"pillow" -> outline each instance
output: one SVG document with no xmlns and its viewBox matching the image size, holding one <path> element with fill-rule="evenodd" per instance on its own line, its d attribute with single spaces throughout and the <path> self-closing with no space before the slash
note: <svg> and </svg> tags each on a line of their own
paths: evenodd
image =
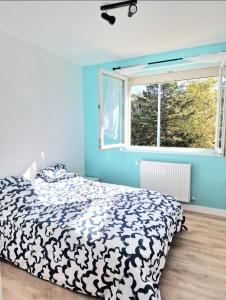
<svg viewBox="0 0 226 300">
<path fill-rule="evenodd" d="M 52 165 L 53 166 L 46 167 L 39 171 L 38 173 L 41 173 L 43 171 L 48 170 L 52 171 L 57 170 L 61 170 L 62 169 L 67 170 L 66 166 L 64 164 L 60 164 L 59 163 Z"/>
<path fill-rule="evenodd" d="M 74 173 L 72 173 L 67 170 L 65 165 L 61 164 L 56 164 L 56 165 L 45 168 L 37 173 L 36 177 L 39 178 L 40 178 L 45 181 L 51 183 L 55 182 L 65 179 L 78 176 Z"/>
<path fill-rule="evenodd" d="M 19 186 L 24 183 L 27 183 L 28 181 L 28 180 L 21 176 L 9 176 L 11 177 L 6 177 L 2 179 L 0 179 L 0 191 L 1 191 L 7 187 L 11 185 L 14 185 Z"/>
</svg>

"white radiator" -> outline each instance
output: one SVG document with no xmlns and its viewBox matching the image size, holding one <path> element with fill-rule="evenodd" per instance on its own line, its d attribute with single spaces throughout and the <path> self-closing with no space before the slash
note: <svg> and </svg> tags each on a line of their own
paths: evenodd
<svg viewBox="0 0 226 300">
<path fill-rule="evenodd" d="M 141 188 L 157 191 L 162 193 L 166 193 L 175 197 L 175 198 L 184 202 L 190 202 L 190 193 L 191 171 L 191 164 L 170 163 L 166 162 L 144 161 L 140 161 L 140 178 Z"/>
</svg>

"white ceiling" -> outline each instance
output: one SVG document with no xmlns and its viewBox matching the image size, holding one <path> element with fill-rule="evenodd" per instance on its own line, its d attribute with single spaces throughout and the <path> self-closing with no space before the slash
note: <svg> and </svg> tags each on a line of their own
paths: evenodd
<svg viewBox="0 0 226 300">
<path fill-rule="evenodd" d="M 0 1 L 0 29 L 24 39 L 57 55 L 81 65 L 87 65 L 147 54 L 199 45 L 226 41 L 226 1 L 138 1 L 138 13 L 131 18 L 127 17 L 128 8 L 122 8 L 109 12 L 117 17 L 115 25 L 110 25 L 100 17 L 100 6 L 107 1 Z"/>
</svg>

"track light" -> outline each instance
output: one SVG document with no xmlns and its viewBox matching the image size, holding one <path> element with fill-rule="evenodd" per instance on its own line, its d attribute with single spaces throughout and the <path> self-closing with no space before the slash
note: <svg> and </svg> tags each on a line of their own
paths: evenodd
<svg viewBox="0 0 226 300">
<path fill-rule="evenodd" d="M 115 23 L 116 19 L 114 16 L 111 16 L 106 13 L 106 11 L 110 10 L 127 6 L 129 6 L 128 17 L 132 17 L 137 11 L 137 0 L 129 0 L 125 1 L 119 2 L 107 4 L 100 7 L 100 10 L 104 12 L 101 15 L 102 18 L 109 22 L 109 24 L 113 25 Z"/>
<path fill-rule="evenodd" d="M 136 4 L 132 4 L 129 6 L 128 17 L 132 17 L 137 11 L 137 5 Z"/>
<path fill-rule="evenodd" d="M 114 16 L 111 16 L 104 12 L 101 14 L 101 17 L 105 20 L 109 22 L 109 24 L 113 25 L 115 23 L 116 19 Z"/>
</svg>

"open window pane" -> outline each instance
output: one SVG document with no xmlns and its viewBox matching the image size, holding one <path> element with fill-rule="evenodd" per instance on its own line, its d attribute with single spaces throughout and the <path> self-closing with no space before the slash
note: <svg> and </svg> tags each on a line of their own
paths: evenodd
<svg viewBox="0 0 226 300">
<path fill-rule="evenodd" d="M 224 104 L 224 97 L 222 92 L 220 99 L 220 107 L 219 122 L 219 133 L 218 146 L 221 150 L 222 146 L 223 130 L 223 120 Z"/>
<path fill-rule="evenodd" d="M 213 149 L 215 141 L 216 121 L 217 99 L 217 77 L 212 77 L 210 78 L 204 78 L 164 83 L 161 86 L 161 132 L 160 145 L 167 147 L 177 147 L 200 148 L 208 148 Z"/>
<path fill-rule="evenodd" d="M 226 141 L 225 134 L 226 126 L 225 121 L 226 123 L 226 114 L 225 109 L 226 111 L 225 105 L 226 99 L 226 68 L 225 61 L 224 63 L 221 67 L 220 72 L 220 81 L 219 90 L 220 88 L 219 94 L 218 113 L 218 124 L 217 133 L 216 148 L 218 149 L 219 153 L 225 156 L 226 154 L 226 150 L 225 152 L 226 147 L 225 143 Z"/>
<path fill-rule="evenodd" d="M 152 84 L 148 85 L 139 85 L 131 87 L 131 145 L 144 146 L 157 146 L 157 122 L 158 112 L 157 114 L 158 106 L 158 84 Z"/>
<path fill-rule="evenodd" d="M 125 107 L 126 85 L 126 80 L 116 74 L 110 75 L 113 73 L 106 71 L 102 70 L 100 78 L 101 82 L 100 89 L 101 87 L 100 112 L 100 121 L 101 119 L 100 127 L 100 131 L 101 149 L 108 149 L 124 145 L 125 135 Z"/>
</svg>

